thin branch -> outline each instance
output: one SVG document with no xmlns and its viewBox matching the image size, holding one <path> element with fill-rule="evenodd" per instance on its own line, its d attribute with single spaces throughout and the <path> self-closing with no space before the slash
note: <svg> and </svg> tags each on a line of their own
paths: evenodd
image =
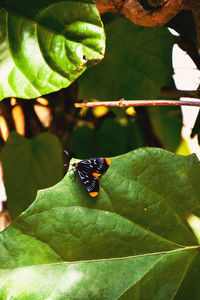
<svg viewBox="0 0 200 300">
<path fill-rule="evenodd" d="M 78 103 L 76 103 L 74 104 L 76 108 L 89 107 L 98 107 L 102 106 L 111 107 L 111 106 L 116 107 L 120 107 L 120 108 L 132 106 L 195 106 L 200 107 L 200 100 L 183 100 L 185 101 L 180 100 L 176 101 L 177 100 L 128 100 L 122 99 L 118 101 L 94 102 Z"/>
</svg>

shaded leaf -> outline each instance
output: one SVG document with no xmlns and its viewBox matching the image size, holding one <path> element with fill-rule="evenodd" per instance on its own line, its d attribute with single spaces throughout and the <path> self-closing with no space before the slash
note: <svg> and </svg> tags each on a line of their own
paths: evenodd
<svg viewBox="0 0 200 300">
<path fill-rule="evenodd" d="M 106 119 L 101 125 L 101 126 L 98 131 L 97 136 L 97 142 L 98 156 L 109 156 L 118 155 L 126 152 L 127 150 L 127 141 L 126 126 L 121 125 L 121 124 L 114 119 Z"/>
<path fill-rule="evenodd" d="M 35 199 L 37 190 L 51 186 L 60 180 L 62 176 L 63 168 L 61 147 L 59 142 L 56 137 L 48 133 L 43 133 L 32 139 L 27 139 L 14 132 L 9 135 L 8 140 L 2 150 L 1 158 L 3 165 L 4 179 L 8 201 L 7 199 L 7 205 L 12 218 L 13 219 L 28 207 L 33 201 Z"/>
<path fill-rule="evenodd" d="M 135 149 L 139 147 L 143 147 L 147 145 L 147 143 L 145 139 L 144 135 L 139 125 L 137 120 L 133 120 L 135 121 L 129 121 L 126 132 L 128 136 L 128 150 Z"/>
<path fill-rule="evenodd" d="M 200 145 L 200 112 L 199 112 L 196 119 L 195 123 L 190 136 L 192 137 L 190 138 L 193 138 L 196 134 L 198 138 L 198 142 Z"/>
<path fill-rule="evenodd" d="M 149 114 L 152 126 L 153 126 L 154 131 L 164 146 L 169 150 L 175 152 L 177 148 L 181 141 L 182 118 L 181 108 L 167 107 L 161 107 L 155 106 L 148 109 Z"/>
<path fill-rule="evenodd" d="M 198 254 L 193 260 L 191 264 L 188 269 L 187 273 L 186 273 L 182 284 L 178 290 L 175 299 L 190 299 L 191 297 L 194 299 L 198 299 L 200 298 L 199 281 L 199 274 L 198 270 L 199 270 L 198 266 L 200 265 L 200 258 Z"/>
<path fill-rule="evenodd" d="M 172 49 L 175 39 L 171 35 L 166 28 L 147 28 L 135 25 L 126 19 L 118 17 L 111 22 L 105 25 L 106 35 L 106 54 L 104 59 L 99 65 L 92 69 L 87 70 L 79 79 L 79 90 L 80 98 L 89 98 L 103 100 L 116 100 L 122 98 L 130 99 L 137 98 L 150 98 L 158 96 L 161 87 L 165 85 L 169 80 L 173 73 L 171 61 Z"/>
<path fill-rule="evenodd" d="M 96 137 L 95 130 L 91 128 L 86 124 L 85 125 L 75 128 L 73 132 L 72 131 L 71 142 L 74 154 L 75 152 L 76 157 L 83 158 L 87 158 L 93 156 L 97 156 L 95 155 L 96 151 Z"/>
<path fill-rule="evenodd" d="M 5 7 L 0 9 L 1 44 L 0 49 L 0 68 L 1 72 L 0 97 L 2 99 L 6 97 L 13 96 L 24 98 L 33 98 L 58 90 L 71 84 L 86 68 L 102 59 L 104 54 L 104 32 L 97 8 L 92 0 L 86 1 L 66 1 L 50 0 L 32 1 L 31 4 L 24 0 L 20 1 L 11 0 L 7 0 Z"/>
<path fill-rule="evenodd" d="M 73 151 L 78 158 L 85 158 L 103 156 L 112 156 L 121 154 L 126 152 L 132 149 L 146 145 L 144 137 L 140 128 L 137 121 L 132 122 L 130 121 L 126 121 L 126 124 L 122 125 L 114 118 L 104 120 L 99 128 L 95 130 L 95 129 L 90 128 L 86 125 L 77 128 L 73 131 L 71 140 Z"/>
</svg>

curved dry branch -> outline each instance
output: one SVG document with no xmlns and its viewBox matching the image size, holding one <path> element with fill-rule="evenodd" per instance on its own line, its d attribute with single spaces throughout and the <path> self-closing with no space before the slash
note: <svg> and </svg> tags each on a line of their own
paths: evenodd
<svg viewBox="0 0 200 300">
<path fill-rule="evenodd" d="M 186 6 L 189 0 L 169 0 L 165 2 L 162 6 L 156 9 L 150 10 L 145 10 L 140 4 L 138 0 L 96 0 L 96 4 L 101 15 L 106 12 L 111 12 L 122 15 L 130 20 L 134 23 L 138 25 L 147 26 L 160 26 L 165 24 Z"/>
</svg>

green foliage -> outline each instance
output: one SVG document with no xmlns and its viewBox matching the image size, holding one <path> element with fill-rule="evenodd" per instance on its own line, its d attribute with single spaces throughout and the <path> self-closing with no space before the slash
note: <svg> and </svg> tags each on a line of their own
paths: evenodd
<svg viewBox="0 0 200 300">
<path fill-rule="evenodd" d="M 4 8 L 0 8 L 0 23 L 1 33 L 0 56 L 0 75 L 1 79 L 0 88 L 0 99 L 12 96 L 24 98 L 34 98 L 60 89 L 68 86 L 89 66 L 97 62 L 103 58 L 105 47 L 105 39 L 104 32 L 97 8 L 92 0 L 74 1 L 41 0 L 28 2 L 25 0 L 20 1 L 11 0 L 7 0 Z"/>
<path fill-rule="evenodd" d="M 171 59 L 172 47 L 176 40 L 170 34 L 167 29 L 163 27 L 155 28 L 147 28 L 135 25 L 125 18 L 116 17 L 112 22 L 105 24 L 106 38 L 106 52 L 104 60 L 94 68 L 88 69 L 79 79 L 79 93 L 81 98 L 93 98 L 101 100 L 117 100 L 121 98 L 130 99 L 145 99 L 157 97 L 161 87 L 168 83 L 173 73 Z"/>
<path fill-rule="evenodd" d="M 130 115 L 120 109 L 112 109 L 98 119 L 90 109 L 82 116 L 72 107 L 77 96 L 105 100 L 158 98 L 161 88 L 170 85 L 173 73 L 171 56 L 173 44 L 177 41 L 165 27 L 153 28 L 140 27 L 123 18 L 107 13 L 101 19 L 93 0 L 72 1 L 48 0 L 6 0 L 0 9 L 1 20 L 0 69 L 0 99 L 11 96 L 26 98 L 37 97 L 68 86 L 88 68 L 103 59 L 105 48 L 104 22 L 107 42 L 105 59 L 95 67 L 87 70 L 77 81 L 69 92 L 47 96 L 52 122 L 49 128 L 43 128 L 32 106 L 32 113 L 19 102 L 25 115 L 25 125 L 30 120 L 30 131 L 27 137 L 46 130 L 50 132 L 40 134 L 29 140 L 12 132 L 1 153 L 9 212 L 14 222 L 0 234 L 0 299 L 85 299 L 118 299 L 165 300 L 200 299 L 199 278 L 199 221 L 200 213 L 199 192 L 200 163 L 194 155 L 185 157 L 155 148 L 144 148 L 121 155 L 135 148 L 152 144 L 156 146 L 160 145 L 174 152 L 179 145 L 182 119 L 179 108 L 162 108 L 138 109 Z M 73 152 L 77 158 L 120 155 L 111 159 L 111 166 L 101 178 L 99 195 L 94 199 L 89 196 L 72 166 L 72 159 L 69 172 L 59 183 L 63 171 L 62 148 Z M 172 20 L 172 27 L 178 30 L 182 37 L 189 37 L 191 29 L 194 40 L 194 31 L 191 18 L 183 17 Z M 14 124 L 11 119 L 14 106 L 5 102 L 5 106 L 0 106 L 0 113 L 9 113 L 4 117 L 14 130 Z M 199 133 L 197 122 L 192 134 Z M 62 147 L 56 137 L 51 132 L 60 137 Z M 33 99 L 32 105 L 39 104 Z"/>
<path fill-rule="evenodd" d="M 94 68 L 89 69 L 78 79 L 79 93 L 80 97 L 85 99 L 92 98 L 103 100 L 117 100 L 121 98 L 130 99 L 153 99 L 158 98 L 160 90 L 163 86 L 168 86 L 172 79 L 173 70 L 171 62 L 172 60 L 172 47 L 176 40 L 165 27 L 153 28 L 146 28 L 135 25 L 126 19 L 116 17 L 112 19 L 110 14 L 106 14 L 103 19 L 105 25 L 106 37 L 106 51 L 105 58 Z M 154 107 L 148 111 L 149 125 L 152 126 L 152 130 L 160 142 L 160 145 L 171 151 L 176 151 L 181 139 L 182 117 L 180 108 L 162 108 Z M 100 140 L 101 146 L 95 147 L 95 149 L 101 149 L 104 155 L 116 155 L 148 144 L 144 132 L 142 132 L 140 124 L 138 122 L 133 126 L 138 128 L 137 133 L 130 132 L 127 140 L 125 130 L 116 130 L 117 134 L 113 139 L 118 139 L 118 143 L 108 143 L 111 150 L 105 147 L 104 140 L 111 130 L 108 125 L 106 134 Z M 77 142 L 73 149 L 75 154 L 81 158 L 81 148 L 90 147 L 82 142 Z M 93 142 L 99 135 L 98 130 L 95 132 L 90 129 L 89 131 L 93 137 Z M 76 141 L 82 141 L 81 129 L 76 132 Z M 95 155 L 101 151 L 93 151 L 93 146 L 89 145 Z M 112 110 L 115 114 L 119 115 L 119 109 Z M 139 137 L 135 143 L 136 135 Z M 127 146 L 127 144 L 133 146 L 132 148 Z M 143 123 L 147 122 L 144 118 Z M 110 137 L 111 141 L 114 137 Z"/>
<path fill-rule="evenodd" d="M 193 138 L 196 134 L 197 136 L 199 145 L 200 143 L 200 113 L 198 113 L 194 126 L 191 133 L 191 138 Z"/>
<path fill-rule="evenodd" d="M 181 141 L 182 118 L 181 110 L 180 108 L 168 107 L 162 107 L 156 106 L 158 107 L 150 107 L 149 110 L 149 114 L 152 126 L 153 126 L 154 131 L 157 135 L 164 146 L 168 149 L 174 152 L 175 152 L 179 145 Z"/>
<path fill-rule="evenodd" d="M 51 188 L 39 191 L 35 202 L 4 231 L 0 235 L 0 269 L 1 284 L 0 295 L 1 299 L 45 299 L 49 297 L 53 299 L 165 299 L 184 299 L 183 295 L 189 296 L 194 299 L 198 299 L 200 295 L 198 285 L 198 265 L 199 261 L 196 238 L 192 233 L 186 221 L 189 214 L 200 215 L 198 195 L 200 191 L 198 179 L 200 175 L 200 164 L 195 156 L 182 157 L 159 149 L 144 148 L 111 159 L 111 166 L 100 180 L 100 193 L 96 199 L 91 198 L 87 193 L 78 177 L 71 171 L 60 182 Z"/>
<path fill-rule="evenodd" d="M 9 138 L 2 151 L 1 158 L 3 164 L 4 178 L 7 196 L 7 204 L 10 214 L 13 219 L 26 209 L 33 201 L 35 199 L 38 189 L 42 189 L 53 185 L 61 179 L 63 170 L 62 151 L 60 144 L 56 137 L 48 133 L 43 133 L 32 139 L 27 139 L 15 133 L 10 134 Z"/>
<path fill-rule="evenodd" d="M 77 157 L 82 158 L 94 157 L 103 156 L 112 156 L 121 154 L 126 152 L 134 148 L 141 146 L 145 146 L 145 140 L 142 132 L 139 126 L 137 121 L 129 121 L 124 124 L 122 124 L 114 118 L 106 118 L 102 123 L 100 127 L 96 130 L 91 128 L 86 125 L 76 128 L 72 134 L 72 144 L 73 150 Z"/>
</svg>

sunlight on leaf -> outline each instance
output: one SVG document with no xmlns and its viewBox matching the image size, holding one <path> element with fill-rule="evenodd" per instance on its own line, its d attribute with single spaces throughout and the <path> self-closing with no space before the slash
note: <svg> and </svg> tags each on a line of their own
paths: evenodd
<svg viewBox="0 0 200 300">
<path fill-rule="evenodd" d="M 1 78 L 0 89 L 0 99 L 11 96 L 26 98 L 34 98 L 60 89 L 68 86 L 90 66 L 98 62 L 103 58 L 105 49 L 105 37 L 103 28 L 97 8 L 92 0 L 86 1 L 67 1 L 47 0 L 35 1 L 33 5 L 28 4 L 26 0 L 17 1 L 13 0 L 7 0 L 4 8 L 0 8 L 0 26 L 1 30 L 0 61 L 0 74 Z"/>
</svg>

